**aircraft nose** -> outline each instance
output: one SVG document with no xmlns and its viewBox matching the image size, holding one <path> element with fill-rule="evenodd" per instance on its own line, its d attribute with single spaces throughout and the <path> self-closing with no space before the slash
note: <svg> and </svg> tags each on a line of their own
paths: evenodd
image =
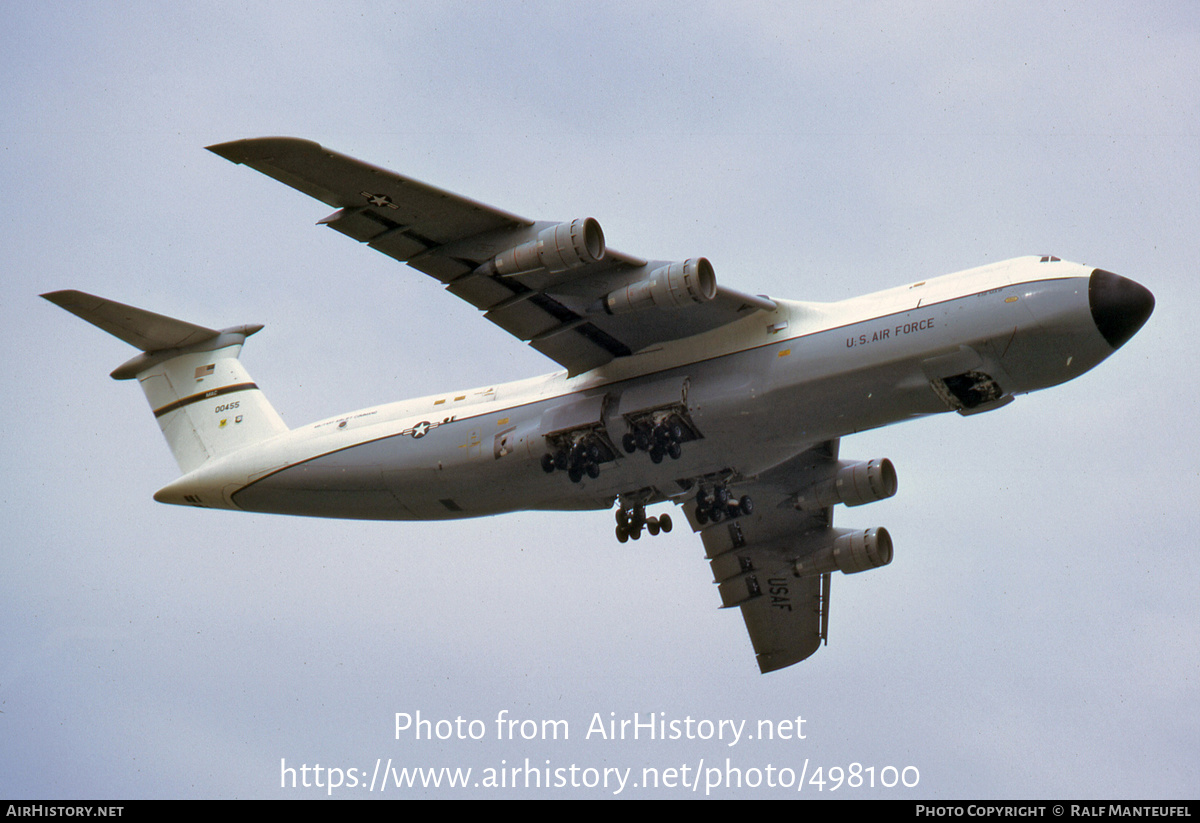
<svg viewBox="0 0 1200 823">
<path fill-rule="evenodd" d="M 1153 311 L 1155 304 L 1154 297 L 1148 289 L 1131 280 L 1101 269 L 1095 269 L 1089 278 L 1089 303 L 1092 316 L 1097 328 L 1114 350 L 1123 345 L 1142 327 Z"/>
</svg>

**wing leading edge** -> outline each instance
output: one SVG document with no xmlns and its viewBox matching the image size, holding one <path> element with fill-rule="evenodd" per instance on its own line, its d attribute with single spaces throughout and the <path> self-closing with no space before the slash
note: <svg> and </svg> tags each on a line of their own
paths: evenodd
<svg viewBox="0 0 1200 823">
<path fill-rule="evenodd" d="M 659 343 L 708 331 L 774 305 L 772 301 L 716 286 L 710 265 L 702 258 L 676 263 L 644 260 L 606 248 L 598 223 L 590 218 L 561 224 L 531 221 L 326 149 L 313 141 L 270 136 L 209 146 L 209 150 L 233 162 L 246 165 L 337 209 L 319 222 L 440 280 L 450 292 L 485 312 L 485 317 L 577 374 Z"/>
</svg>

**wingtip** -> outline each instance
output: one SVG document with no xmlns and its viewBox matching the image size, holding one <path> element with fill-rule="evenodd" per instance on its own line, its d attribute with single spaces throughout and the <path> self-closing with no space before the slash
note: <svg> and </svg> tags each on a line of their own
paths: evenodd
<svg viewBox="0 0 1200 823">
<path fill-rule="evenodd" d="M 245 139 L 209 145 L 206 149 L 234 163 L 242 164 L 255 160 L 264 160 L 280 154 L 302 151 L 321 151 L 321 146 L 316 142 L 299 138 L 274 136 Z"/>
<path fill-rule="evenodd" d="M 210 145 L 205 147 L 207 150 L 235 163 L 239 162 L 236 158 L 236 153 L 232 150 L 240 141 L 230 142 Z"/>
<path fill-rule="evenodd" d="M 57 290 L 40 294 L 39 296 L 55 305 L 65 309 L 70 310 L 69 306 L 76 304 L 82 300 L 89 298 L 96 299 L 95 297 L 77 290 Z"/>
</svg>

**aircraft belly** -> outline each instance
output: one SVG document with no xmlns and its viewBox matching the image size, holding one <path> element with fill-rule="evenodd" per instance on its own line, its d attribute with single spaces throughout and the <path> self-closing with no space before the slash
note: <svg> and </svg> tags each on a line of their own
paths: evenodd
<svg viewBox="0 0 1200 823">
<path fill-rule="evenodd" d="M 232 495 L 234 503 L 242 510 L 284 514 L 301 514 L 310 516 L 355 519 L 406 520 L 421 519 L 420 515 L 394 495 L 386 483 L 379 465 L 366 460 L 360 461 L 355 448 L 346 451 L 294 465 L 248 485 Z"/>
</svg>

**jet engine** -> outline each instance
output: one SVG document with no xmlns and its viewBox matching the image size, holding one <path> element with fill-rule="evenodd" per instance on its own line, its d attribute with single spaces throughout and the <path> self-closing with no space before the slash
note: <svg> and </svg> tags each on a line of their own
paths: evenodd
<svg viewBox="0 0 1200 823">
<path fill-rule="evenodd" d="M 584 218 L 551 226 L 540 231 L 536 238 L 503 252 L 481 266 L 480 272 L 489 275 L 509 276 L 542 269 L 555 273 L 561 272 L 598 262 L 603 259 L 605 251 L 604 235 L 598 221 L 592 218 Z"/>
<path fill-rule="evenodd" d="M 885 458 L 860 462 L 839 461 L 835 475 L 825 480 L 817 483 L 795 497 L 793 505 L 798 509 L 812 511 L 820 510 L 840 503 L 850 507 L 862 505 L 891 497 L 897 492 L 897 476 L 891 461 Z"/>
<path fill-rule="evenodd" d="M 663 266 L 652 271 L 648 277 L 608 294 L 602 301 L 604 311 L 610 314 L 618 314 L 652 307 L 663 308 L 676 308 L 709 302 L 716 295 L 717 289 L 714 270 L 707 258 L 700 257 Z"/>
<path fill-rule="evenodd" d="M 886 529 L 881 527 L 864 530 L 835 529 L 833 543 L 795 561 L 792 572 L 798 577 L 813 576 L 836 570 L 851 574 L 887 565 L 893 560 L 893 546 L 890 536 Z"/>
</svg>

